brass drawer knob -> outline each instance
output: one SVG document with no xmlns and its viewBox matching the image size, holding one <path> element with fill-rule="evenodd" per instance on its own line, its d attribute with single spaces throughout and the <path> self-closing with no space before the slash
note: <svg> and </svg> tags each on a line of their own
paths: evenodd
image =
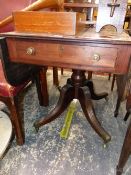
<svg viewBox="0 0 131 175">
<path fill-rule="evenodd" d="M 99 61 L 100 59 L 100 55 L 95 53 L 94 55 L 93 53 L 93 60 L 95 61 Z"/>
<path fill-rule="evenodd" d="M 29 47 L 28 49 L 27 47 L 26 53 L 29 55 L 34 55 L 35 53 L 35 49 L 33 47 Z"/>
</svg>

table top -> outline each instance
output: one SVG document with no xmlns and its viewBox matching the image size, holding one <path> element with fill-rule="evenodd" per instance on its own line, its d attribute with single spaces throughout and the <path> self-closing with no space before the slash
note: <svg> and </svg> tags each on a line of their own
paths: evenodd
<svg viewBox="0 0 131 175">
<path fill-rule="evenodd" d="M 110 29 L 106 30 L 104 30 L 100 32 L 99 33 L 95 32 L 95 28 L 84 28 L 84 29 L 77 33 L 76 35 L 72 36 L 62 35 L 47 33 L 27 33 L 12 31 L 14 32 L 1 33 L 0 36 L 10 37 L 23 38 L 27 37 L 25 38 L 43 39 L 60 41 L 65 41 L 85 42 L 89 42 L 93 43 L 95 42 L 100 43 L 122 44 L 126 44 L 130 45 L 131 43 L 131 38 L 127 32 L 123 31 L 122 33 L 118 33 L 115 31 L 110 31 Z"/>
<path fill-rule="evenodd" d="M 120 34 L 113 30 L 108 28 L 108 30 L 102 30 L 101 32 L 97 33 L 94 28 L 85 28 L 79 32 L 75 35 L 71 36 L 63 35 L 57 35 L 49 33 L 29 33 L 17 32 L 15 31 L 1 34 L 2 38 L 6 38 L 5 42 L 7 41 L 9 55 L 12 62 L 23 63 L 44 66 L 50 66 L 66 68 L 77 69 L 92 71 L 108 72 L 118 74 L 124 74 L 128 72 L 128 68 L 130 63 L 131 49 L 130 50 L 131 42 L 131 37 L 124 31 Z M 30 54 L 32 55 L 27 54 L 28 48 L 30 51 L 30 47 L 32 52 L 32 47 L 35 53 L 36 54 Z M 99 61 L 96 60 L 96 54 Z"/>
</svg>

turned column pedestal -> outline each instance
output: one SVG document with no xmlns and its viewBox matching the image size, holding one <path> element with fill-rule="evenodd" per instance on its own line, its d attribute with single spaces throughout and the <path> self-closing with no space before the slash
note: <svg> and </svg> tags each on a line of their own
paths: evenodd
<svg viewBox="0 0 131 175">
<path fill-rule="evenodd" d="M 96 100 L 103 99 L 101 98 L 105 98 L 109 95 L 106 93 L 96 94 L 94 90 L 93 84 L 92 81 L 86 79 L 85 72 L 86 71 L 78 70 L 72 70 L 73 73 L 72 74 L 71 78 L 68 79 L 66 85 L 63 86 L 60 91 L 60 96 L 57 104 L 55 108 L 46 116 L 45 116 L 34 123 L 34 125 L 37 131 L 38 131 L 39 127 L 48 123 L 54 120 L 58 117 L 59 117 L 61 113 L 65 110 L 73 99 L 78 99 L 81 105 L 83 111 L 87 120 L 99 136 L 103 139 L 105 143 L 109 141 L 110 141 L 111 137 L 102 127 L 100 123 L 97 118 L 96 118 L 91 99 Z"/>
</svg>

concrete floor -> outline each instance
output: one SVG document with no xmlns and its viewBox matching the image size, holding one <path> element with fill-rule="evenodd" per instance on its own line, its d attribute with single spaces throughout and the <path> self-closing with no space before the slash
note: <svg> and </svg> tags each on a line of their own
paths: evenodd
<svg viewBox="0 0 131 175">
<path fill-rule="evenodd" d="M 103 142 L 99 136 L 93 130 L 83 114 L 83 113 L 81 108 L 79 104 L 73 118 L 68 139 L 62 139 L 60 136 L 60 132 L 62 128 L 64 121 L 65 116 L 67 111 L 66 111 L 58 118 L 54 121 L 40 128 L 39 132 L 37 134 L 33 126 L 34 121 L 42 116 L 46 115 L 50 110 L 54 108 L 59 96 L 58 90 L 52 85 L 52 73 L 50 70 L 48 73 L 48 83 L 50 98 L 50 106 L 47 108 L 39 106 L 36 91 L 35 85 L 32 85 L 26 93 L 23 100 L 24 108 L 24 119 L 25 125 L 26 141 L 23 146 L 17 146 L 15 139 L 14 139 L 2 160 L 0 162 L 0 175 L 69 175 L 115 175 L 116 171 L 116 165 L 117 165 L 128 123 L 123 122 L 123 118 L 125 114 L 125 102 L 122 102 L 118 119 L 114 118 L 113 114 L 115 107 L 117 94 L 115 88 L 113 92 L 110 91 L 111 81 L 109 81 L 107 76 L 93 76 L 93 81 L 98 92 L 103 91 L 109 92 L 109 99 L 107 103 L 104 99 L 97 101 L 93 101 L 96 114 L 103 127 L 109 132 L 112 138 L 110 141 L 104 149 Z M 131 175 L 131 159 L 129 159 L 124 170 L 123 175 Z M 70 73 L 64 71 L 64 76 L 59 76 L 61 86 L 63 84 L 64 84 Z M 5 107 L 1 104 L 1 108 Z"/>
</svg>

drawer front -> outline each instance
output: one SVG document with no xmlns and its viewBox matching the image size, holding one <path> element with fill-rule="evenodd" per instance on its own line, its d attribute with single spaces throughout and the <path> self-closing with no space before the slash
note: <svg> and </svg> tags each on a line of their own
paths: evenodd
<svg viewBox="0 0 131 175">
<path fill-rule="evenodd" d="M 85 65 L 95 67 L 107 67 L 114 68 L 116 59 L 117 57 L 117 49 L 115 48 L 111 48 L 92 46 L 79 46 L 75 45 L 71 46 L 65 45 L 61 45 L 62 55 L 61 53 L 61 58 L 65 60 L 65 62 L 74 64 L 76 63 L 80 65 Z"/>
<path fill-rule="evenodd" d="M 21 62 L 44 65 L 53 66 L 67 67 L 84 69 L 95 68 L 95 70 L 99 69 L 99 67 L 114 69 L 117 56 L 117 48 L 96 46 L 84 45 L 77 45 L 53 43 L 43 42 L 39 40 L 40 41 L 26 41 L 18 39 L 19 40 L 13 40 L 9 38 L 7 41 L 8 46 L 9 50 L 9 54 L 10 58 L 12 61 Z"/>
</svg>

